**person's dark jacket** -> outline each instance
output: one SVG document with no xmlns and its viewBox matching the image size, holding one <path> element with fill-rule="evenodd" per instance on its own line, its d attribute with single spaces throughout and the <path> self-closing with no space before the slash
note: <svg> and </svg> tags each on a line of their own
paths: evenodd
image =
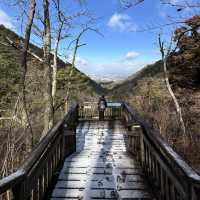
<svg viewBox="0 0 200 200">
<path fill-rule="evenodd" d="M 98 104 L 98 108 L 103 110 L 107 107 L 107 103 L 105 98 L 101 97 L 102 98 L 99 98 Z"/>
</svg>

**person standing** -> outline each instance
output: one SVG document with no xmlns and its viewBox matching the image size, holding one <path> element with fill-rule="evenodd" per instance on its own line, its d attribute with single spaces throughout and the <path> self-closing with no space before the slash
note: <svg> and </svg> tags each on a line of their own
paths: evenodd
<svg viewBox="0 0 200 200">
<path fill-rule="evenodd" d="M 103 95 L 99 98 L 98 105 L 99 115 L 99 119 L 100 121 L 104 120 L 104 112 L 107 106 L 107 102 L 104 95 Z"/>
</svg>

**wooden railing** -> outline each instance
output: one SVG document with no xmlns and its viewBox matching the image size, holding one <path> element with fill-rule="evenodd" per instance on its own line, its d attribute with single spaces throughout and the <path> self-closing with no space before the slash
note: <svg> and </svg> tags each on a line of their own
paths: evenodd
<svg viewBox="0 0 200 200">
<path fill-rule="evenodd" d="M 126 104 L 124 104 L 123 109 L 123 116 L 125 124 L 129 131 L 128 135 L 129 139 L 128 146 L 130 152 L 136 154 L 148 179 L 150 184 L 156 195 L 158 200 L 200 200 L 200 177 L 167 143 L 163 140 L 158 131 L 154 130 L 145 122 L 141 119 L 137 113 Z M 140 131 L 134 130 L 140 128 Z"/>
<path fill-rule="evenodd" d="M 19 200 L 38 200 L 43 199 L 47 192 L 51 186 L 56 172 L 59 167 L 63 162 L 66 156 L 70 154 L 75 151 L 76 147 L 76 138 L 75 134 L 78 117 L 78 104 L 77 106 L 72 107 L 66 115 L 55 127 L 51 129 L 48 133 L 40 142 L 30 155 L 21 168 L 14 173 L 4 179 L 0 180 L 0 195 L 2 196 L 9 191 L 11 193 L 12 199 Z"/>
<path fill-rule="evenodd" d="M 98 106 L 97 102 L 85 102 L 81 104 L 79 104 L 79 119 L 88 120 L 94 119 L 98 120 L 99 118 L 99 113 Z M 107 107 L 104 113 L 104 117 L 106 120 L 115 119 L 121 119 L 122 103 L 118 102 L 109 102 L 108 100 L 107 105 Z"/>
</svg>

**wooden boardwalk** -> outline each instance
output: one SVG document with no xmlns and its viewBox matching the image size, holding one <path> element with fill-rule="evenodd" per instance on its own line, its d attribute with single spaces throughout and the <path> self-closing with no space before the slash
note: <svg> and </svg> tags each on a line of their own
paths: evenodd
<svg viewBox="0 0 200 200">
<path fill-rule="evenodd" d="M 85 121 L 87 122 L 82 122 L 78 125 L 76 133 L 76 139 L 77 143 L 76 152 L 69 157 L 67 157 L 51 196 L 51 200 L 72 199 L 82 199 L 86 200 L 95 199 L 109 199 L 150 200 L 154 199 L 150 193 L 149 189 L 142 173 L 140 165 L 133 156 L 126 151 L 126 145 L 127 139 L 126 130 L 120 121 Z"/>
<path fill-rule="evenodd" d="M 22 166 L 15 172 L 0 180 L 0 199 L 7 199 L 8 194 L 11 194 L 13 200 L 40 200 L 44 199 L 59 200 L 121 199 L 126 200 L 200 200 L 200 177 L 170 146 L 162 137 L 160 132 L 152 127 L 152 125 L 144 121 L 137 112 L 124 102 L 110 102 L 104 116 L 108 121 L 98 121 L 98 110 L 96 102 L 85 102 L 82 104 L 76 104 L 70 108 L 63 118 L 57 123 L 37 145 L 30 154 Z M 152 189 L 155 196 L 152 195 L 150 188 Z M 148 188 L 147 180 L 151 184 Z"/>
</svg>

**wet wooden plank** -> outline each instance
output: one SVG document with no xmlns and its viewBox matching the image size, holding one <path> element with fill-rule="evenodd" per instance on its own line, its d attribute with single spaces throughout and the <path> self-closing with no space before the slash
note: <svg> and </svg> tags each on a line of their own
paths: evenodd
<svg viewBox="0 0 200 200">
<path fill-rule="evenodd" d="M 56 198 L 54 197 L 49 200 L 78 200 L 78 198 Z"/>
<path fill-rule="evenodd" d="M 63 168 L 60 173 L 63 174 L 61 173 L 70 174 L 87 174 L 88 169 L 86 168 L 75 168 L 72 167 L 68 168 Z"/>
<path fill-rule="evenodd" d="M 58 189 L 56 188 L 53 193 L 52 196 L 52 197 L 61 198 L 73 198 L 77 199 L 77 198 L 81 199 L 84 195 L 85 196 L 87 197 L 83 199 L 122 199 L 126 200 L 145 199 L 152 199 L 152 196 L 147 192 L 143 190 L 122 190 L 118 191 L 110 189 L 93 189 L 85 191 L 80 189 Z"/>
<path fill-rule="evenodd" d="M 70 174 L 60 173 L 58 179 L 61 180 L 77 181 L 83 180 L 82 181 L 87 179 L 87 174 Z"/>
<path fill-rule="evenodd" d="M 143 182 L 133 182 L 117 183 L 116 182 L 113 184 L 109 184 L 111 183 L 105 180 L 100 180 L 102 181 L 96 181 L 92 182 L 91 189 L 117 189 L 118 191 L 123 190 L 143 190 L 147 189 L 147 185 Z"/>
<path fill-rule="evenodd" d="M 145 199 L 151 199 L 152 197 L 149 193 L 143 190 L 123 190 L 119 191 L 113 190 L 106 190 L 100 189 L 98 190 L 90 190 L 89 193 L 89 198 L 95 199 L 104 198 L 111 199 L 109 198 L 117 199 L 128 200 Z"/>
<path fill-rule="evenodd" d="M 80 189 L 63 189 L 55 188 L 52 194 L 52 197 L 61 198 L 79 198 L 83 195 L 83 191 Z"/>
<path fill-rule="evenodd" d="M 55 187 L 55 188 L 66 189 L 85 189 L 86 185 L 86 181 L 58 181 Z"/>
<path fill-rule="evenodd" d="M 90 173 L 86 174 L 70 174 L 60 173 L 59 178 L 59 180 L 82 180 L 80 181 L 87 180 L 89 175 L 91 177 L 89 178 L 93 181 L 103 180 L 107 180 L 111 181 L 115 179 L 116 178 L 120 179 L 121 178 L 122 180 L 122 175 L 114 174 L 111 175 L 107 174 L 93 174 L 95 173 L 88 174 Z M 137 175 L 126 175 L 125 177 L 125 181 L 133 181 L 137 182 L 136 181 L 140 182 L 144 179 L 140 176 L 142 175 L 135 174 Z"/>
</svg>

